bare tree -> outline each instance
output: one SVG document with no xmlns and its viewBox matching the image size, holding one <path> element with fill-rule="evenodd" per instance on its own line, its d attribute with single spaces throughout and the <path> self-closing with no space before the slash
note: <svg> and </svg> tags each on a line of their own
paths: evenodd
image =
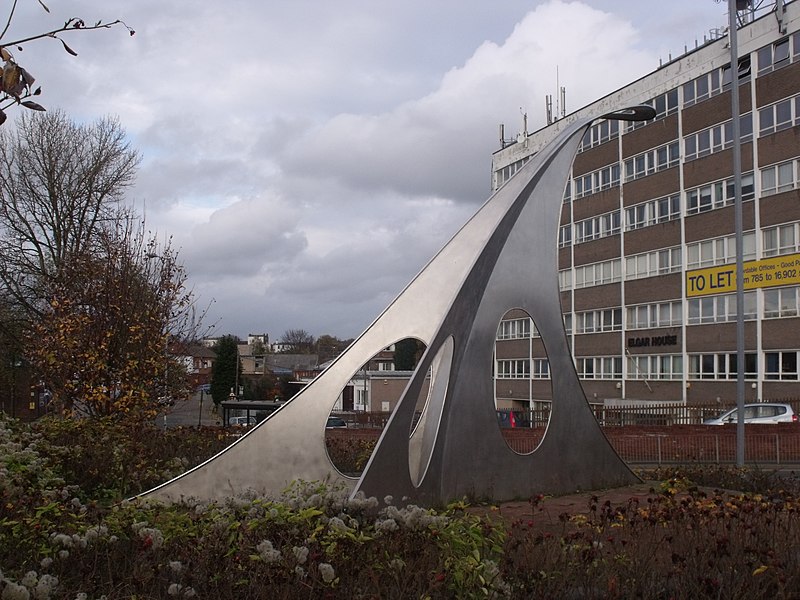
<svg viewBox="0 0 800 600">
<path fill-rule="evenodd" d="M 22 51 L 23 45 L 39 40 L 53 39 L 59 41 L 66 52 L 74 56 L 78 55 L 63 39 L 63 34 L 81 31 L 82 32 L 124 26 L 132 37 L 136 32 L 121 20 L 107 21 L 100 20 L 88 25 L 83 19 L 76 17 L 68 18 L 62 26 L 34 35 L 16 39 L 8 39 L 8 35 L 14 19 L 19 0 L 12 0 L 3 28 L 0 32 L 0 58 L 4 64 L 0 76 L 0 125 L 6 121 L 6 109 L 16 104 L 35 111 L 42 111 L 46 109 L 29 98 L 41 94 L 41 87 L 34 88 L 35 77 L 15 60 L 12 50 Z M 49 9 L 42 0 L 37 0 L 40 6 L 49 14 Z"/>
<path fill-rule="evenodd" d="M 98 241 L 98 234 L 105 229 L 112 230 L 128 217 L 119 207 L 120 200 L 133 181 L 140 158 L 125 139 L 125 131 L 116 119 L 105 118 L 88 125 L 77 125 L 59 110 L 48 114 L 24 114 L 16 130 L 0 130 L 0 284 L 5 292 L 30 315 L 41 314 L 52 287 L 62 282 L 68 257 L 85 256 Z"/>
<path fill-rule="evenodd" d="M 310 353 L 313 348 L 315 340 L 313 336 L 305 330 L 301 329 L 289 329 L 283 334 L 282 339 L 283 342 L 291 347 L 291 351 L 297 353 Z"/>
</svg>

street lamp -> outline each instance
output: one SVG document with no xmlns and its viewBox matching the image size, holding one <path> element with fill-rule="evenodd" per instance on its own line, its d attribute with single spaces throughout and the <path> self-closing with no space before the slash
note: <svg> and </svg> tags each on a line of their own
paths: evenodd
<svg viewBox="0 0 800 600">
<path fill-rule="evenodd" d="M 728 0 L 729 14 L 729 43 L 731 67 L 731 101 L 733 142 L 732 149 L 734 184 L 734 207 L 736 254 L 736 304 L 737 308 L 736 331 L 737 365 L 737 379 L 736 394 L 738 414 L 743 416 L 745 391 L 744 374 L 745 364 L 744 347 L 744 303 L 743 244 L 743 214 L 741 190 L 741 146 L 737 33 L 737 17 L 740 6 L 746 9 L 748 3 L 743 0 Z M 736 428 L 736 464 L 740 467 L 744 466 L 745 449 L 744 418 L 738 418 Z"/>
</svg>

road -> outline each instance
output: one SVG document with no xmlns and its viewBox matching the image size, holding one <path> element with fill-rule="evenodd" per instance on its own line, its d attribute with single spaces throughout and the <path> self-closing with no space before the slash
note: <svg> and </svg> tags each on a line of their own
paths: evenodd
<svg viewBox="0 0 800 600">
<path fill-rule="evenodd" d="M 177 403 L 167 415 L 161 414 L 156 418 L 156 424 L 161 427 L 196 426 L 200 425 L 209 426 L 221 425 L 221 417 L 213 412 L 214 405 L 209 393 L 196 392 L 192 397 L 185 401 Z"/>
</svg>

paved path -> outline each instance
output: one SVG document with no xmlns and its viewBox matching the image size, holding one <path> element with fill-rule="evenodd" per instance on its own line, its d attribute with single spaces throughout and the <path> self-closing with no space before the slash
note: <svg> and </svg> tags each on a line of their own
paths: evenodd
<svg viewBox="0 0 800 600">
<path fill-rule="evenodd" d="M 192 426 L 198 426 L 198 424 L 209 426 L 221 425 L 221 417 L 213 412 L 214 405 L 212 400 L 210 394 L 197 392 L 186 401 L 176 404 L 167 415 L 161 414 L 156 419 L 156 424 L 163 427 Z"/>
</svg>

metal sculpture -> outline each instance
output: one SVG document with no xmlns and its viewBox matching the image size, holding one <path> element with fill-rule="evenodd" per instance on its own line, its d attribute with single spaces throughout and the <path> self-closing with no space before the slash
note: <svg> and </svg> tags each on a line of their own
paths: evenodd
<svg viewBox="0 0 800 600">
<path fill-rule="evenodd" d="M 404 497 L 421 505 L 437 505 L 465 496 L 502 501 L 541 492 L 557 493 L 627 484 L 637 480 L 607 441 L 590 410 L 573 365 L 562 319 L 558 275 L 556 238 L 561 214 L 562 196 L 571 163 L 583 135 L 594 119 L 574 120 L 489 199 L 369 327 L 364 333 L 306 388 L 226 450 L 192 470 L 146 493 L 146 497 L 167 500 L 186 498 L 217 499 L 250 489 L 263 493 L 278 493 L 296 479 L 338 482 L 368 495 Z M 347 478 L 334 468 L 326 452 L 324 426 L 334 402 L 354 374 L 380 350 L 408 336 L 422 341 L 428 346 L 381 437 L 360 479 Z M 550 364 L 553 398 L 550 420 L 544 438 L 533 454 L 517 455 L 505 443 L 496 421 L 491 370 L 497 326 L 509 307 L 523 308 L 534 320 L 545 346 Z M 602 116 L 607 119 L 646 120 L 655 116 L 652 107 L 642 106 Z M 416 403 L 429 376 L 426 406 L 412 431 Z"/>
</svg>

